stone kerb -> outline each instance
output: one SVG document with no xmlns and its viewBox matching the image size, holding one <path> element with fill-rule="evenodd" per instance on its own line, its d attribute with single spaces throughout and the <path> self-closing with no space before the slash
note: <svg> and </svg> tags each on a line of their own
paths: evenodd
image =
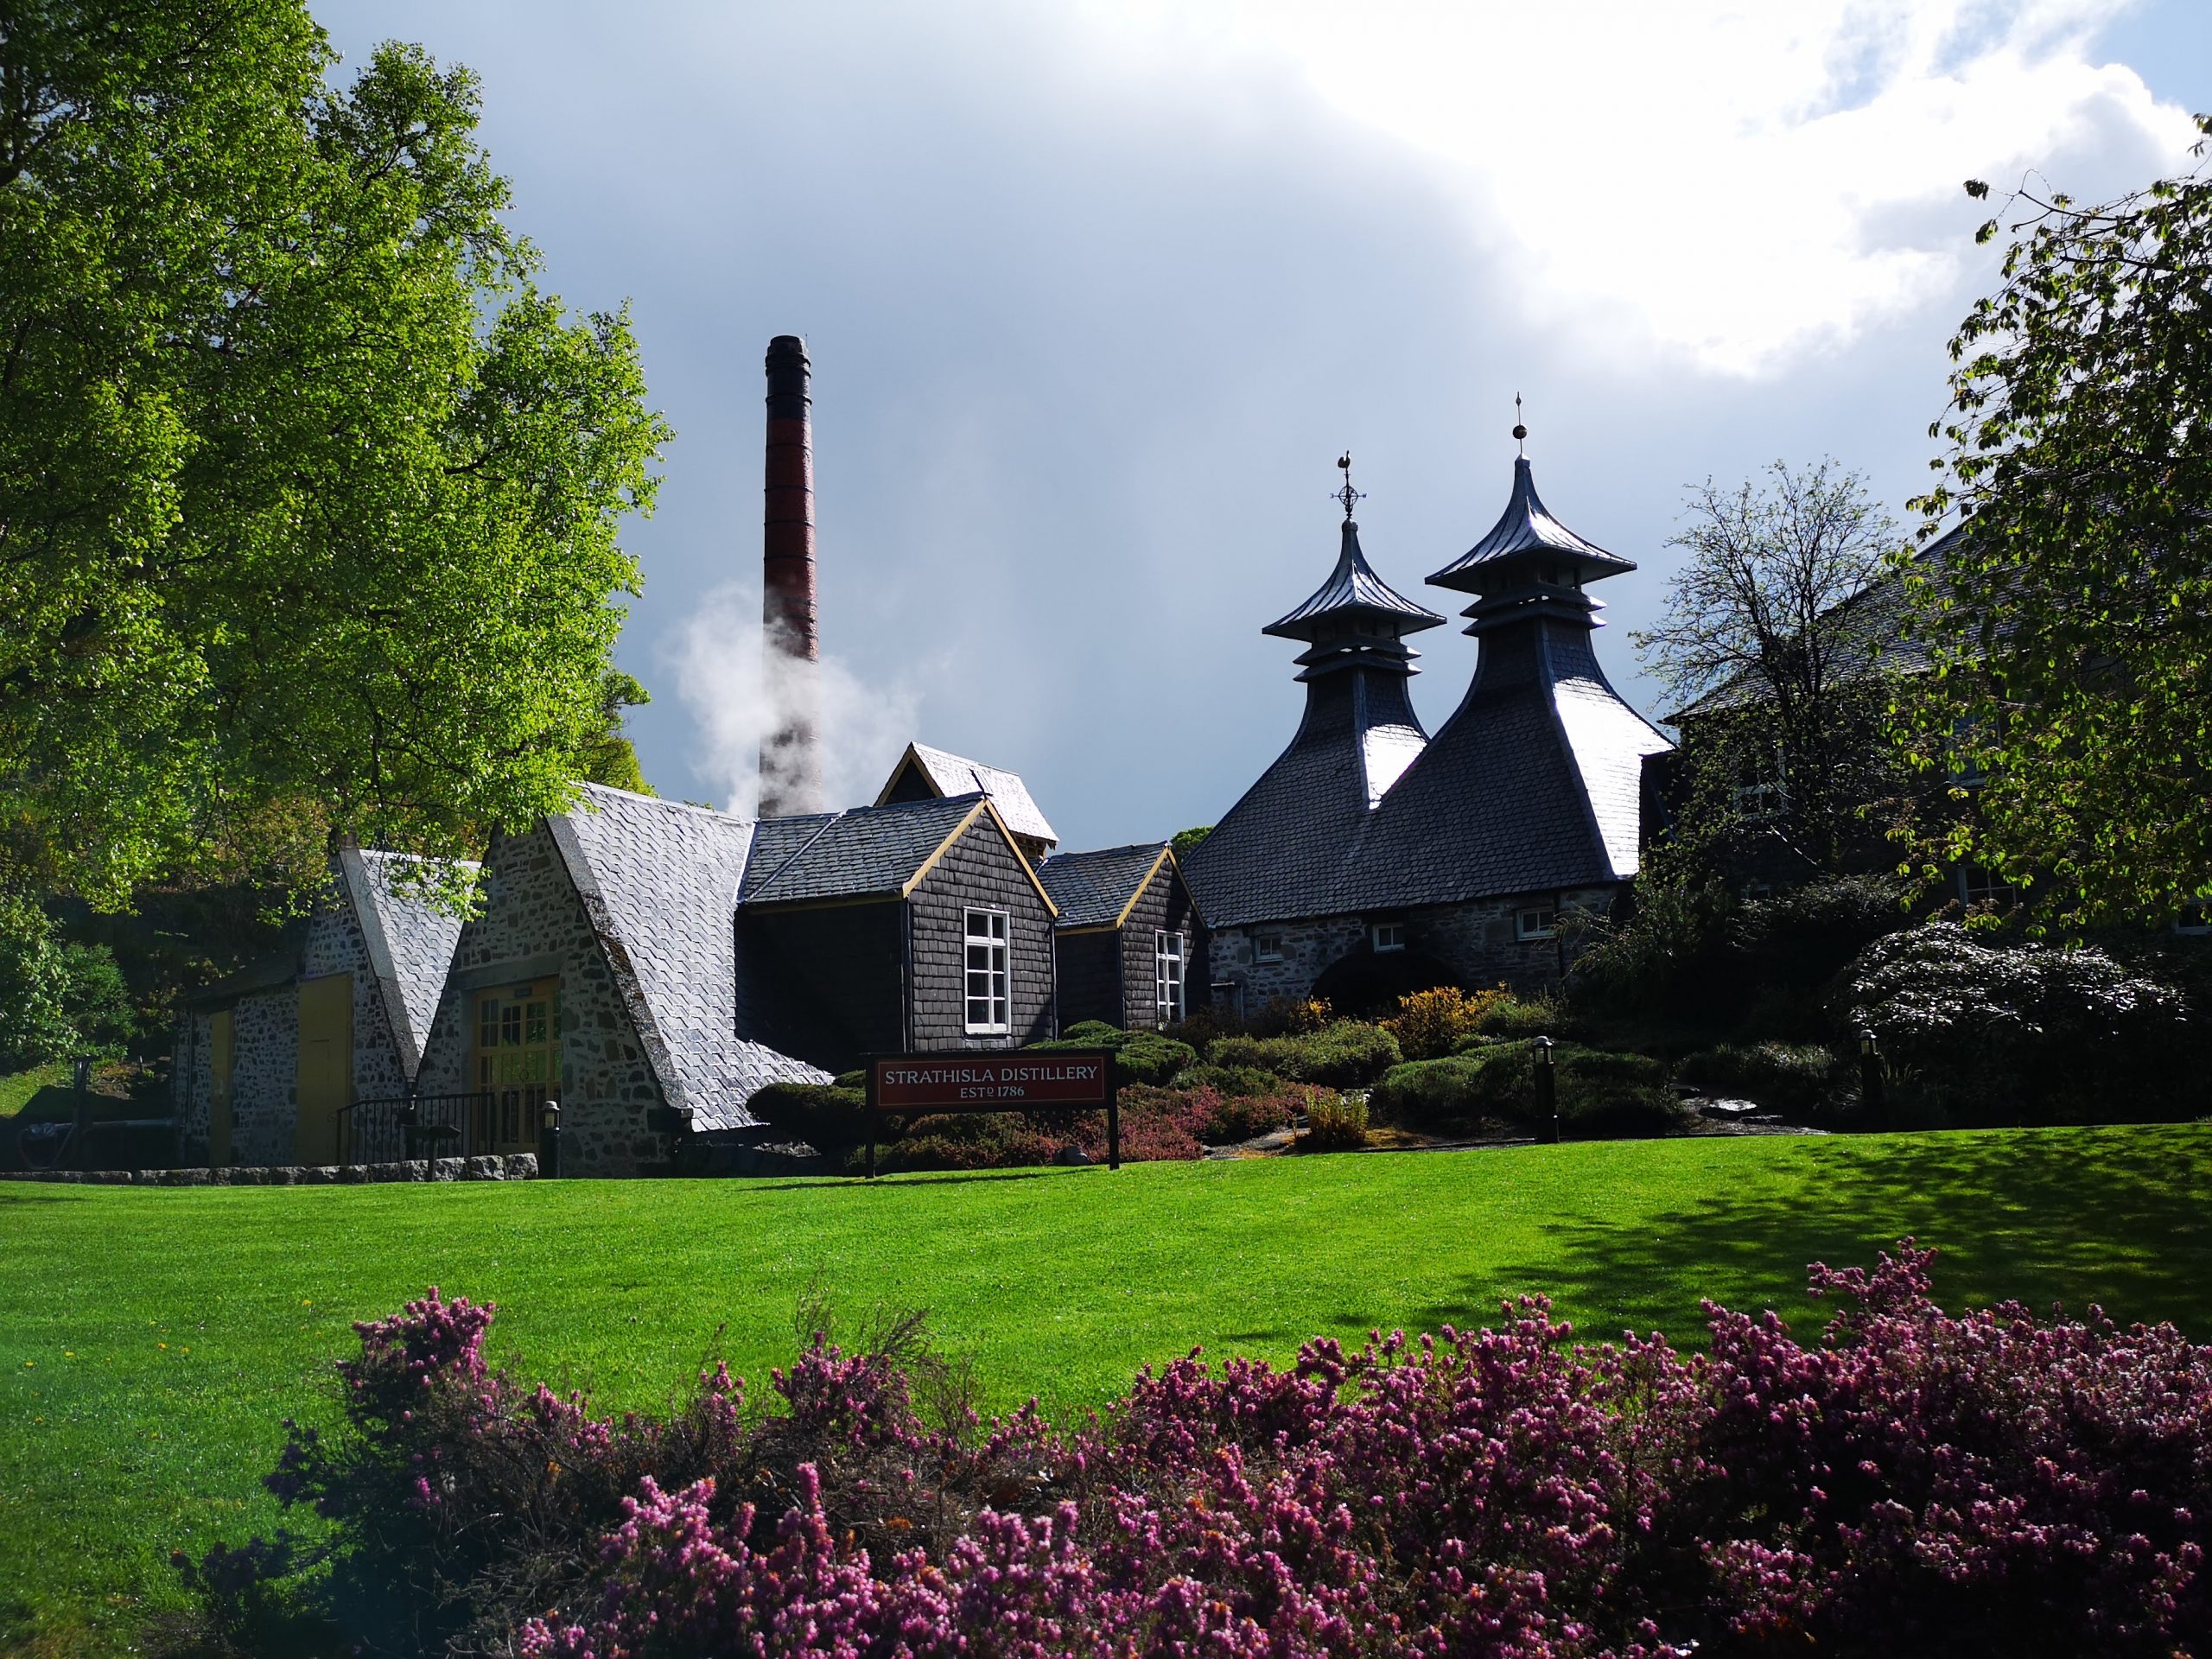
<svg viewBox="0 0 2212 1659">
<path fill-rule="evenodd" d="M 228 1185 L 295 1185 L 528 1179 L 538 1177 L 537 1155 L 527 1153 L 380 1163 L 311 1166 L 289 1166 L 140 1170 L 0 1172 L 0 1179 L 79 1184 L 175 1186 Z"/>
</svg>

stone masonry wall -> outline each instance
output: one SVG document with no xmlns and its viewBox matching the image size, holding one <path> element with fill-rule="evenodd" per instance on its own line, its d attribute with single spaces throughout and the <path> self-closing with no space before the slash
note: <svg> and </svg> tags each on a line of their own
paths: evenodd
<svg viewBox="0 0 2212 1659">
<path fill-rule="evenodd" d="M 1344 916 L 1214 930 L 1209 938 L 1208 959 L 1211 983 L 1239 986 L 1243 1013 L 1253 1014 L 1273 1000 L 1304 998 L 1326 968 L 1366 945 L 1370 921 L 1387 920 L 1404 923 L 1408 950 L 1427 955 L 1446 964 L 1462 983 L 1476 988 L 1503 983 L 1526 994 L 1539 991 L 1560 980 L 1566 960 L 1559 939 L 1524 941 L 1516 937 L 1518 912 L 1538 906 L 1608 911 L 1619 889 L 1609 886 L 1554 893 L 1517 895 L 1368 916 Z M 1265 964 L 1256 960 L 1255 938 L 1263 932 L 1281 935 L 1282 961 Z"/>
<path fill-rule="evenodd" d="M 474 1040 L 473 1020 L 477 994 L 513 982 L 558 974 L 563 1024 L 563 1174 L 626 1176 L 660 1172 L 669 1165 L 671 1135 L 648 1127 L 648 1114 L 663 1103 L 660 1090 L 613 977 L 604 949 L 544 823 L 527 832 L 499 840 L 486 860 L 483 912 L 464 927 L 450 975 L 428 1039 L 418 1083 L 424 1094 L 468 1092 L 477 1086 L 468 1069 Z"/>
<path fill-rule="evenodd" d="M 296 1114 L 298 1001 L 296 988 L 285 988 L 239 999 L 233 1008 L 231 1163 L 245 1166 L 285 1164 L 293 1160 Z M 206 1135 L 206 1109 L 202 1106 L 201 1133 Z"/>
<path fill-rule="evenodd" d="M 319 910 L 311 922 L 302 954 L 300 976 L 304 980 L 336 973 L 349 973 L 353 978 L 352 1022 L 353 1042 L 352 1099 L 393 1098 L 406 1093 L 406 1080 L 397 1040 L 358 917 L 348 902 Z"/>
</svg>

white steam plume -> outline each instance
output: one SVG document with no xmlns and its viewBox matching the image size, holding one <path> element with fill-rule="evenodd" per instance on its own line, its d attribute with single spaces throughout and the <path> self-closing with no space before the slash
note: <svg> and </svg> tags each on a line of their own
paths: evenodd
<svg viewBox="0 0 2212 1659">
<path fill-rule="evenodd" d="M 694 714 L 702 746 L 692 770 L 717 793 L 728 810 L 751 817 L 757 808 L 761 741 L 783 725 L 784 711 L 799 699 L 797 677 L 810 671 L 781 653 L 765 652 L 759 591 L 734 582 L 711 592 L 684 626 L 671 656 L 679 696 Z M 916 736 L 921 695 L 912 676 L 916 664 L 887 683 L 866 683 L 840 659 L 826 652 L 812 668 L 824 808 L 832 809 L 870 804 L 906 743 Z"/>
</svg>

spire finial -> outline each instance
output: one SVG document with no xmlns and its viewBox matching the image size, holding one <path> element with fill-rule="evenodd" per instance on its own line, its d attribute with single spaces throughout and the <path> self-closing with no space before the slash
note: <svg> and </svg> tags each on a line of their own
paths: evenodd
<svg viewBox="0 0 2212 1659">
<path fill-rule="evenodd" d="M 1344 505 L 1345 521 L 1351 522 L 1355 503 L 1363 498 L 1364 493 L 1357 491 L 1352 486 L 1350 477 L 1351 457 L 1348 450 L 1340 456 L 1337 465 L 1344 474 L 1344 484 L 1332 496 Z"/>
<path fill-rule="evenodd" d="M 1522 418 L 1522 401 L 1521 395 L 1516 391 L 1515 398 L 1516 416 L 1516 423 L 1512 429 L 1512 435 L 1520 445 L 1519 456 L 1525 460 L 1526 454 L 1525 441 L 1529 432 Z"/>
</svg>

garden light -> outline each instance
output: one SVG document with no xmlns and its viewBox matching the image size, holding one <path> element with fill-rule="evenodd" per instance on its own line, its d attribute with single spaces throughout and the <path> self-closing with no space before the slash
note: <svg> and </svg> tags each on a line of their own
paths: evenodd
<svg viewBox="0 0 2212 1659">
<path fill-rule="evenodd" d="M 1539 1035 L 1535 1040 L 1535 1059 L 1539 1123 L 1543 1126 L 1545 1140 L 1555 1145 L 1562 1139 L 1557 1110 L 1553 1039 L 1547 1035 Z"/>
</svg>

